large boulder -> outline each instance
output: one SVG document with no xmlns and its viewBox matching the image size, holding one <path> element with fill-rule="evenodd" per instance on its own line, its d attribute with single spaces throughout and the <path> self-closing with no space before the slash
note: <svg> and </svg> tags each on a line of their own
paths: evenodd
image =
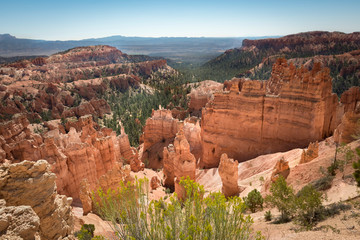
<svg viewBox="0 0 360 240">
<path fill-rule="evenodd" d="M 39 218 L 40 222 L 39 234 L 42 239 L 55 239 L 64 238 L 72 235 L 74 222 L 70 204 L 73 200 L 65 196 L 57 194 L 55 181 L 56 175 L 50 171 L 50 165 L 44 160 L 40 160 L 36 162 L 26 161 L 14 164 L 4 164 L 0 166 L 0 198 L 5 200 L 7 206 L 30 206 Z M 34 214 L 24 208 L 30 217 L 34 218 Z M 37 231 L 34 219 L 34 227 L 30 232 Z"/>
</svg>

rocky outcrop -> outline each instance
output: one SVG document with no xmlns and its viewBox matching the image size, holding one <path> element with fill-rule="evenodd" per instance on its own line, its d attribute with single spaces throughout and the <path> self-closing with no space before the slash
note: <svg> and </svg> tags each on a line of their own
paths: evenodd
<svg viewBox="0 0 360 240">
<path fill-rule="evenodd" d="M 313 142 L 315 143 L 310 143 L 307 149 L 308 150 L 303 150 L 301 157 L 299 165 L 300 164 L 307 163 L 318 157 L 319 146 L 318 142 Z"/>
<path fill-rule="evenodd" d="M 288 65 L 285 59 L 281 59 L 274 64 L 271 78 L 267 81 L 257 81 L 243 80 L 242 84 L 232 85 L 230 90 L 214 94 L 214 99 L 203 108 L 201 124 L 202 150 L 202 157 L 200 165 L 208 168 L 218 166 L 222 153 L 227 153 L 230 158 L 234 158 L 241 162 L 263 154 L 288 150 L 299 147 L 305 147 L 311 142 L 323 139 L 331 135 L 340 121 L 341 112 L 336 95 L 331 93 L 331 79 L 328 69 L 322 69 L 318 64 L 310 71 L 303 68 L 297 69 L 292 65 Z"/>
<path fill-rule="evenodd" d="M 37 160 L 41 158 L 41 153 L 37 147 L 42 140 L 41 136 L 36 134 L 31 134 L 31 132 L 28 128 L 29 124 L 28 120 L 24 114 L 13 115 L 13 120 L 1 123 L 0 124 L 0 163 L 4 162 L 6 158 L 7 159 L 13 162 L 18 162 L 26 159 L 29 160 Z"/>
<path fill-rule="evenodd" d="M 228 157 L 226 153 L 225 153 L 221 155 L 221 157 L 220 162 L 218 170 L 222 181 L 222 193 L 227 197 L 236 196 L 240 193 L 240 189 L 238 185 L 238 162 L 233 159 L 229 158 Z"/>
<path fill-rule="evenodd" d="M 189 107 L 189 111 L 192 116 L 195 116 L 200 117 L 201 115 L 201 110 L 206 104 L 213 96 L 213 94 L 217 91 L 221 91 L 223 87 L 223 84 L 211 80 L 207 80 L 199 83 L 199 85 L 194 87 L 188 95 L 190 99 L 188 107 Z"/>
<path fill-rule="evenodd" d="M 95 185 L 100 177 L 105 174 L 116 165 L 128 162 L 137 157 L 136 150 L 131 148 L 126 134 L 123 132 L 118 137 L 111 129 L 103 128 L 100 131 L 98 125 L 92 121 L 92 116 L 87 115 L 82 117 L 75 121 L 67 121 L 65 128 L 68 133 L 63 133 L 58 129 L 51 130 L 42 135 L 32 134 L 27 127 L 28 121 L 21 116 L 0 126 L 0 130 L 6 138 L 1 141 L 1 147 L 5 153 L 5 157 L 0 160 L 4 161 L 8 159 L 15 163 L 24 160 L 35 161 L 39 159 L 46 159 L 51 165 L 51 169 L 57 176 L 56 181 L 59 193 L 75 198 L 79 198 L 80 183 L 82 179 L 86 178 L 91 186 Z M 12 125 L 11 132 L 6 132 L 8 127 Z M 138 163 L 140 170 L 142 165 Z"/>
<path fill-rule="evenodd" d="M 141 140 L 143 143 L 142 150 L 142 154 L 140 158 L 149 168 L 156 169 L 163 167 L 163 149 L 171 143 L 173 142 L 177 132 L 178 132 L 180 122 L 176 119 L 173 118 L 170 110 L 160 109 L 152 112 L 152 117 L 147 119 L 141 138 Z"/>
<path fill-rule="evenodd" d="M 150 181 L 150 186 L 152 190 L 154 190 L 158 188 L 159 186 L 160 188 L 160 181 L 158 177 L 157 176 L 153 176 Z"/>
<path fill-rule="evenodd" d="M 164 147 L 163 154 L 164 159 L 163 160 L 163 164 L 164 182 L 164 186 L 174 190 L 175 183 L 174 182 L 175 177 L 174 166 L 174 161 L 176 157 L 176 152 L 173 144 L 169 144 L 169 146 L 168 147 Z"/>
<path fill-rule="evenodd" d="M 278 179 L 280 175 L 284 177 L 286 179 L 290 173 L 290 169 L 288 161 L 285 160 L 284 157 L 281 157 L 277 162 L 275 166 L 274 167 L 271 177 L 271 181 L 274 182 Z"/>
<path fill-rule="evenodd" d="M 61 239 L 72 235 L 73 223 L 73 217 L 70 206 L 72 199 L 62 195 L 58 195 L 56 191 L 55 174 L 51 173 L 49 164 L 44 160 L 40 160 L 36 162 L 26 161 L 14 164 L 4 164 L 0 166 L 0 198 L 5 200 L 7 206 L 20 206 L 25 205 L 31 207 L 39 218 L 40 222 L 39 234 L 42 239 Z M 33 222 L 33 227 L 28 228 L 27 233 L 32 234 L 37 231 L 36 217 L 29 209 L 16 207 L 29 217 L 28 221 Z"/>
<path fill-rule="evenodd" d="M 6 202 L 2 199 L 0 202 L 0 227 L 1 239 L 17 239 L 32 240 L 39 237 L 40 218 L 39 218 L 30 206 L 10 206 L 6 207 Z"/>
<path fill-rule="evenodd" d="M 360 87 L 352 87 L 347 91 L 342 94 L 341 98 L 341 102 L 344 106 L 345 114 L 342 116 L 341 123 L 336 129 L 334 134 L 334 138 L 335 142 L 340 143 L 349 143 L 353 141 L 358 138 L 359 138 L 360 132 Z"/>
<path fill-rule="evenodd" d="M 184 134 L 183 130 L 180 130 L 176 137 L 174 141 L 174 145 L 164 148 L 164 176 L 165 180 L 164 185 L 170 188 L 175 188 L 175 191 L 181 199 L 184 195 L 183 188 L 179 184 L 182 177 L 188 177 L 193 180 L 195 180 L 196 160 L 194 156 L 190 151 L 190 146 Z"/>
<path fill-rule="evenodd" d="M 200 158 L 202 149 L 201 144 L 201 134 L 200 119 L 199 119 L 195 117 L 191 117 L 184 120 L 182 129 L 186 138 L 189 143 L 190 147 L 190 151 L 194 156 L 197 162 Z"/>
<path fill-rule="evenodd" d="M 341 123 L 336 129 L 334 135 L 334 141 L 340 144 L 343 143 L 349 143 L 359 138 L 360 130 L 360 124 L 359 122 L 360 118 L 360 114 L 358 113 L 352 112 L 348 112 L 343 115 Z"/>
<path fill-rule="evenodd" d="M 92 196 L 90 184 L 88 183 L 87 179 L 82 179 L 80 183 L 79 198 L 82 204 L 83 214 L 84 215 L 86 215 L 92 211 L 93 207 L 92 200 Z"/>
</svg>

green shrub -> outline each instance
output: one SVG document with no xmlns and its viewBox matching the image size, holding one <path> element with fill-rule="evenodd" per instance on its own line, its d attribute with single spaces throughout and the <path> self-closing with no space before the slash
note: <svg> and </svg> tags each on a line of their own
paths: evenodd
<svg viewBox="0 0 360 240">
<path fill-rule="evenodd" d="M 356 182 L 357 182 L 357 186 L 360 187 L 360 158 L 358 161 L 353 163 L 353 167 L 355 170 L 353 174 L 354 177 Z M 360 148 L 356 148 L 356 152 L 357 156 L 360 156 Z"/>
<path fill-rule="evenodd" d="M 227 199 L 222 193 L 211 193 L 208 197 L 204 197 L 204 190 L 202 186 L 188 178 L 180 181 L 186 192 L 186 198 L 180 201 L 175 194 L 166 202 L 162 200 L 148 202 L 147 193 L 147 189 L 143 186 L 148 186 L 148 180 L 141 179 L 134 184 L 123 185 L 116 191 L 109 191 L 105 193 L 100 190 L 94 194 L 93 198 L 97 210 L 104 219 L 111 221 L 119 239 L 210 239 L 262 239 L 260 233 L 255 234 L 251 232 L 252 217 L 244 215 L 245 205 L 240 197 L 234 197 Z"/>
<path fill-rule="evenodd" d="M 315 223 L 315 217 L 316 211 L 320 210 L 322 207 L 322 194 L 315 189 L 312 185 L 308 185 L 299 191 L 295 200 L 297 211 L 296 219 L 298 224 L 305 226 L 309 228 L 313 227 Z"/>
<path fill-rule="evenodd" d="M 266 211 L 264 215 L 265 220 L 267 221 L 271 221 L 272 219 L 272 214 L 270 210 L 268 211 Z"/>
<path fill-rule="evenodd" d="M 283 176 L 281 176 L 273 183 L 272 184 L 270 190 L 270 195 L 266 196 L 266 201 L 277 208 L 280 211 L 281 215 L 280 221 L 285 222 L 289 220 L 295 211 L 295 197 L 293 188 L 290 186 L 288 186 Z"/>
<path fill-rule="evenodd" d="M 92 224 L 85 224 L 81 227 L 80 231 L 75 233 L 75 236 L 80 240 L 92 240 L 92 239 L 94 236 L 95 226 Z"/>
<path fill-rule="evenodd" d="M 311 182 L 311 186 L 312 184 L 314 188 L 319 191 L 323 191 L 331 188 L 333 179 L 334 179 L 334 176 L 327 175 L 315 181 Z"/>
<path fill-rule="evenodd" d="M 248 193 L 247 197 L 244 197 L 244 201 L 246 205 L 253 213 L 257 211 L 255 210 L 258 208 L 263 208 L 263 204 L 264 200 L 260 193 L 257 189 L 255 189 Z"/>
<path fill-rule="evenodd" d="M 333 203 L 326 207 L 321 208 L 316 211 L 315 216 L 315 217 L 317 221 L 321 221 L 326 219 L 330 217 L 333 217 L 341 213 L 341 211 L 345 211 L 350 209 L 352 208 L 351 205 L 345 204 L 340 202 L 338 203 Z"/>
</svg>

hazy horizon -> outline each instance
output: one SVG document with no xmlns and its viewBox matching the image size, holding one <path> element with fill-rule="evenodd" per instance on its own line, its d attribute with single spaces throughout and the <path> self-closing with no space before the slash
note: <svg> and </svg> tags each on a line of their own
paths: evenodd
<svg viewBox="0 0 360 240">
<path fill-rule="evenodd" d="M 1 33 L 8 33 L 19 38 L 50 40 L 78 40 L 113 36 L 140 37 L 212 37 L 221 38 L 275 36 L 281 36 L 300 32 L 315 31 L 338 31 L 348 33 L 360 30 L 360 1 L 350 0 L 339 1 L 329 0 L 311 1 L 307 0 L 299 1 L 284 1 L 280 0 L 272 1 L 260 0 L 256 2 L 227 0 L 221 2 L 212 0 L 204 1 L 192 1 L 186 0 L 178 2 L 159 0 L 150 1 L 140 0 L 135 1 L 113 0 L 98 1 L 90 0 L 71 1 L 67 0 L 57 2 L 41 0 L 33 1 L 7 1 L 1 4 L 4 10 L 0 17 L 0 22 L 7 22 L 0 29 Z"/>
</svg>

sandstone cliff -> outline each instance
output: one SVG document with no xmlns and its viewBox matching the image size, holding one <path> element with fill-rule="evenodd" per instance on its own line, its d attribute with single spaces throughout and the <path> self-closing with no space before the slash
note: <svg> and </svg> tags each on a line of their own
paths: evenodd
<svg viewBox="0 0 360 240">
<path fill-rule="evenodd" d="M 218 166 L 221 154 L 226 152 L 229 157 L 242 161 L 267 153 L 289 150 L 298 147 L 305 147 L 311 142 L 323 139 L 331 135 L 340 121 L 341 112 L 336 95 L 331 93 L 331 80 L 328 70 L 317 65 L 310 71 L 303 68 L 297 69 L 292 65 L 288 65 L 286 60 L 281 59 L 274 64 L 271 78 L 267 81 L 256 81 L 242 80 L 241 84 L 232 85 L 230 90 L 214 94 L 214 99 L 203 108 L 201 124 L 202 150 L 201 165 L 207 168 Z"/>
<path fill-rule="evenodd" d="M 36 162 L 24 161 L 20 163 L 12 164 L 4 164 L 0 166 L 0 199 L 6 200 L 6 206 L 17 206 L 19 210 L 21 205 L 30 206 L 36 214 L 23 209 L 25 215 L 25 210 L 29 213 L 27 221 L 35 220 L 31 224 L 33 227 L 28 226 L 26 232 L 20 232 L 20 237 L 24 234 L 30 237 L 34 232 L 39 231 L 41 239 L 62 239 L 72 235 L 73 227 L 73 217 L 70 206 L 72 199 L 62 195 L 58 195 L 56 191 L 55 174 L 51 173 L 49 164 L 45 160 L 40 160 Z M 10 221 L 5 231 L 16 231 L 13 227 L 14 222 Z M 37 228 L 38 224 L 36 220 L 36 215 L 40 220 L 40 225 L 38 230 Z M 10 208 L 6 208 L 2 210 L 9 214 Z M 20 222 L 18 228 L 21 228 Z"/>
</svg>

